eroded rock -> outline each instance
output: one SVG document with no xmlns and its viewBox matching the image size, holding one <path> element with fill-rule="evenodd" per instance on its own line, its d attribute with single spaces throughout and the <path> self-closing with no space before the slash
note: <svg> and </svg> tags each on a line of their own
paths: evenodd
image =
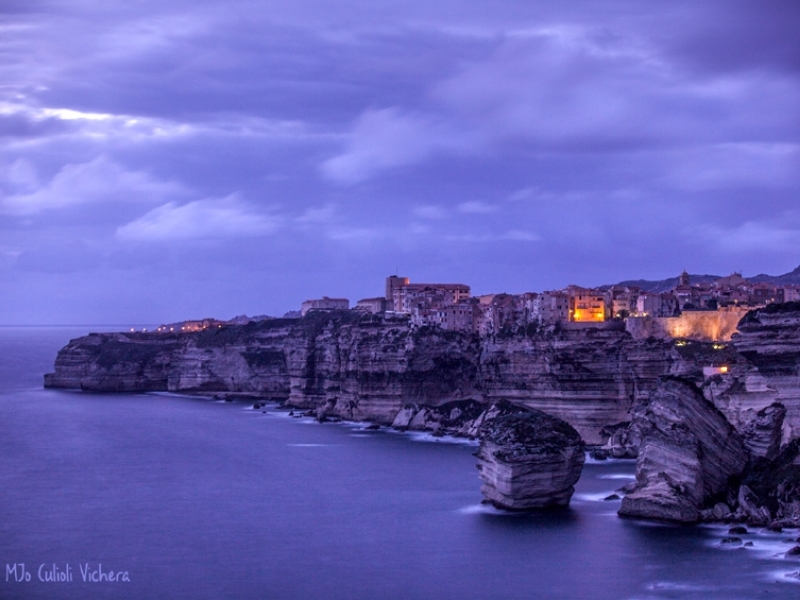
<svg viewBox="0 0 800 600">
<path fill-rule="evenodd" d="M 564 421 L 536 410 L 529 410 L 498 416 L 480 427 L 481 445 L 476 455 L 479 460 L 478 467 L 483 484 L 481 491 L 488 502 L 501 509 L 512 511 L 520 511 L 567 506 L 574 492 L 574 485 L 580 476 L 585 459 L 584 444 L 576 430 Z"/>
<path fill-rule="evenodd" d="M 702 506 L 713 497 L 727 490 L 729 478 L 742 473 L 748 462 L 748 455 L 741 437 L 718 409 L 711 404 L 694 385 L 677 379 L 665 378 L 660 387 L 648 400 L 637 404 L 632 411 L 632 426 L 642 438 L 642 445 L 637 462 L 635 487 L 623 500 L 619 513 L 622 516 L 691 523 L 700 520 Z"/>
<path fill-rule="evenodd" d="M 775 403 L 758 411 L 745 411 L 740 417 L 741 424 L 739 430 L 742 435 L 745 446 L 753 457 L 763 457 L 769 460 L 774 460 L 777 456 L 781 447 L 782 430 L 786 409 L 784 405 L 779 403 Z"/>
</svg>

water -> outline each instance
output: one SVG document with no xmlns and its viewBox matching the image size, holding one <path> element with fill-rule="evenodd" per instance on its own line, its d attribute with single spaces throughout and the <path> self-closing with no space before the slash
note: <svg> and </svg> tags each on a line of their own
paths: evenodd
<svg viewBox="0 0 800 600">
<path fill-rule="evenodd" d="M 241 404 L 166 395 L 102 395 L 43 390 L 40 384 L 59 347 L 87 329 L 0 328 L 0 570 L 0 598 L 123 598 L 438 599 L 595 598 L 599 599 L 724 598 L 798 598 L 800 581 L 786 575 L 800 570 L 800 561 L 782 556 L 800 532 L 749 535 L 753 548 L 731 550 L 718 544 L 727 528 L 650 525 L 616 518 L 618 502 L 602 500 L 631 478 L 633 466 L 626 462 L 587 463 L 569 511 L 528 516 L 506 515 L 482 506 L 472 446 L 386 431 L 371 432 L 352 425 L 320 425 L 271 407 L 265 413 Z M 82 582 L 80 566 L 88 563 L 91 570 L 127 572 L 130 582 Z M 61 572 L 70 564 L 72 582 L 38 582 L 38 566 L 51 571 L 53 562 Z M 6 581 L 7 566 L 22 563 L 32 575 L 30 582 Z"/>
</svg>

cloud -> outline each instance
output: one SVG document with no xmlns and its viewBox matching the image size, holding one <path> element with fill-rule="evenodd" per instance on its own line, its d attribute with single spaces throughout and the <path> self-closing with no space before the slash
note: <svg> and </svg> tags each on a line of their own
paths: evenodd
<svg viewBox="0 0 800 600">
<path fill-rule="evenodd" d="M 462 135 L 458 134 L 432 116 L 406 113 L 396 107 L 379 110 L 368 110 L 362 113 L 356 122 L 344 152 L 322 163 L 322 172 L 327 177 L 341 184 L 354 184 L 365 180 L 382 170 L 400 167 L 417 163 L 440 151 L 463 152 L 469 147 L 467 141 Z"/>
<path fill-rule="evenodd" d="M 535 233 L 527 231 L 519 230 L 511 230 L 502 235 L 502 239 L 514 241 L 539 241 L 543 238 L 541 236 Z"/>
<path fill-rule="evenodd" d="M 439 220 L 447 217 L 447 211 L 440 206 L 432 205 L 422 205 L 414 208 L 412 212 L 416 217 L 431 220 Z"/>
<path fill-rule="evenodd" d="M 458 205 L 459 212 L 477 214 L 488 214 L 496 212 L 497 208 L 496 206 L 478 201 L 468 201 Z"/>
<path fill-rule="evenodd" d="M 336 207 L 331 204 L 320 207 L 310 207 L 304 210 L 303 214 L 295 219 L 295 222 L 301 225 L 322 224 L 330 223 L 336 219 Z"/>
<path fill-rule="evenodd" d="M 103 254 L 98 249 L 83 241 L 56 241 L 44 243 L 39 247 L 21 252 L 14 263 L 14 268 L 21 271 L 45 273 L 72 273 L 87 270 L 95 269 L 101 266 L 103 259 Z"/>
<path fill-rule="evenodd" d="M 714 225 L 708 225 L 690 229 L 689 233 L 695 236 L 701 236 L 714 241 L 714 245 L 727 254 L 747 254 L 773 252 L 782 252 L 789 248 L 800 248 L 800 213 L 794 212 L 785 214 L 781 220 L 746 221 L 734 227 L 725 228 Z"/>
<path fill-rule="evenodd" d="M 190 202 L 181 206 L 172 201 L 150 211 L 138 219 L 118 228 L 116 234 L 119 239 L 126 241 L 163 241 L 245 237 L 267 235 L 275 232 L 283 222 L 282 218 L 257 212 L 234 195 L 218 199 L 212 198 Z"/>
<path fill-rule="evenodd" d="M 484 243 L 504 241 L 523 242 L 534 242 L 539 241 L 543 238 L 538 234 L 527 231 L 513 229 L 500 234 L 484 233 L 486 234 L 477 234 L 473 233 L 446 235 L 444 239 L 455 242 Z"/>
<path fill-rule="evenodd" d="M 120 165 L 102 156 L 90 162 L 63 166 L 50 182 L 31 191 L 37 178 L 29 162 L 14 162 L 10 168 L 16 177 L 15 183 L 25 190 L 17 193 L 12 193 L 0 199 L 0 212 L 15 215 L 33 215 L 46 211 L 82 204 L 116 202 L 150 202 L 162 200 L 166 197 L 185 194 L 184 188 L 179 183 L 157 180 L 144 171 L 127 171 Z"/>
<path fill-rule="evenodd" d="M 696 147 L 667 155 L 665 181 L 672 186 L 689 190 L 703 190 L 747 186 L 755 187 L 778 188 L 796 185 L 800 182 L 800 145 L 784 143 L 731 143 Z"/>
</svg>

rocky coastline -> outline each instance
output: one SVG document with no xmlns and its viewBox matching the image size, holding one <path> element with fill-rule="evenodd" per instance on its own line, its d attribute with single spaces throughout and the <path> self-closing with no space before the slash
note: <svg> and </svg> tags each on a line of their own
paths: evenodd
<svg viewBox="0 0 800 600">
<path fill-rule="evenodd" d="M 624 492 L 621 516 L 686 522 L 725 521 L 800 526 L 800 464 L 797 439 L 800 435 L 800 304 L 792 303 L 751 311 L 742 320 L 731 344 L 724 346 L 692 340 L 636 339 L 614 322 L 590 327 L 528 327 L 483 337 L 429 327 L 411 327 L 407 320 L 347 311 L 313 312 L 300 319 L 272 319 L 190 333 L 133 333 L 93 334 L 72 341 L 57 354 L 54 373 L 45 376 L 45 386 L 101 392 L 163 391 L 277 401 L 290 408 L 309 412 L 319 418 L 370 422 L 379 426 L 485 439 L 491 422 L 516 411 L 540 412 L 568 423 L 597 457 L 614 456 L 637 458 L 637 481 Z M 703 369 L 722 363 L 726 368 L 710 374 Z"/>
</svg>

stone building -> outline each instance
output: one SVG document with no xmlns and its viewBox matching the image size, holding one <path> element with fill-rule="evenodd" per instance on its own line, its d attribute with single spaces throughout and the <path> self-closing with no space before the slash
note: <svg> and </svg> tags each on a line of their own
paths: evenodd
<svg viewBox="0 0 800 600">
<path fill-rule="evenodd" d="M 567 287 L 567 292 L 569 299 L 569 321 L 574 322 L 604 322 L 607 318 L 607 306 L 605 294 L 599 290 L 583 288 L 573 285 Z"/>
<path fill-rule="evenodd" d="M 533 311 L 532 320 L 540 324 L 553 324 L 559 322 L 566 322 L 569 318 L 570 303 L 568 294 L 562 291 L 545 291 L 533 299 Z"/>
<path fill-rule="evenodd" d="M 651 293 L 643 292 L 638 296 L 636 312 L 638 316 L 663 317 L 670 317 L 674 316 L 679 312 L 678 308 L 679 304 L 675 295 L 670 293 Z"/>
<path fill-rule="evenodd" d="M 323 298 L 304 301 L 301 306 L 301 314 L 305 315 L 312 310 L 349 310 L 349 300 L 345 298 L 330 298 L 324 295 Z"/>
<path fill-rule="evenodd" d="M 387 300 L 383 297 L 377 297 L 373 298 L 366 298 L 357 301 L 355 309 L 364 312 L 375 314 L 380 314 L 386 312 Z"/>
<path fill-rule="evenodd" d="M 386 281 L 386 290 L 387 310 L 391 309 L 396 312 L 412 313 L 415 307 L 426 303 L 432 305 L 440 301 L 440 306 L 457 303 L 470 297 L 470 287 L 462 284 L 424 283 L 411 283 L 407 277 L 389 276 Z"/>
</svg>

